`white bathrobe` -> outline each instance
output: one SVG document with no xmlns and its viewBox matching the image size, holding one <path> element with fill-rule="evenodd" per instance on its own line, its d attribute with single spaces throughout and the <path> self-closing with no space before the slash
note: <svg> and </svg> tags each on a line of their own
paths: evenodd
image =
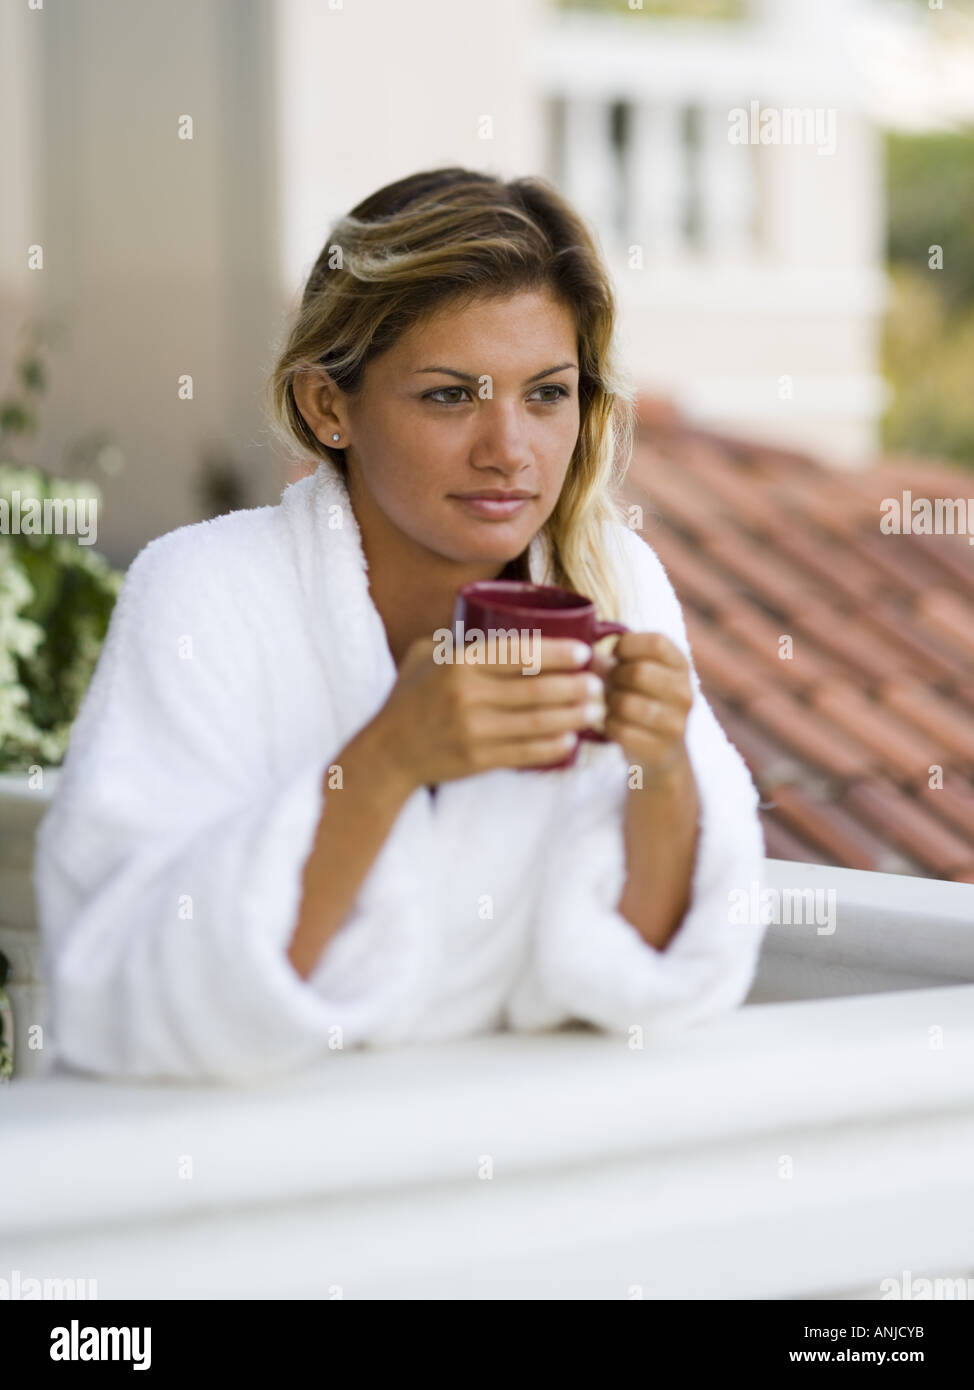
<svg viewBox="0 0 974 1390">
<path fill-rule="evenodd" d="M 397 677 L 381 619 L 371 599 L 360 535 L 342 478 L 324 463 L 313 475 L 285 488 L 280 503 L 182 527 L 148 543 L 127 571 L 99 663 L 76 722 L 54 799 L 38 830 L 35 883 L 56 1056 L 61 1065 L 108 1076 L 245 1079 L 279 1074 L 350 1046 L 451 1039 L 498 1029 L 535 1030 L 578 1019 L 621 1034 L 640 1027 L 644 1036 L 706 1019 L 737 1006 L 748 992 L 765 928 L 759 921 L 737 922 L 728 904 L 761 880 L 764 850 L 754 783 L 695 684 L 686 740 L 701 799 L 700 835 L 689 909 L 670 944 L 658 951 L 616 910 L 626 878 L 623 827 L 628 765 L 618 744 L 583 744 L 576 767 L 557 771 L 496 770 L 414 793 L 401 810 L 345 921 L 304 981 L 285 956 L 299 910 L 302 872 L 326 795 L 325 775 L 346 743 L 383 706 Z M 618 617 L 635 630 L 663 632 L 689 652 L 680 607 L 658 557 L 638 534 L 614 522 L 603 537 L 623 591 Z M 539 535 L 529 549 L 532 579 L 549 580 L 547 548 Z"/>
</svg>

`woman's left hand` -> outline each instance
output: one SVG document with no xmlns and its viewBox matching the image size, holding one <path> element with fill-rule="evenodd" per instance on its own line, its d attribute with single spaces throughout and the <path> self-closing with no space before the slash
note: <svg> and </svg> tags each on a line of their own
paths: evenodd
<svg viewBox="0 0 974 1390">
<path fill-rule="evenodd" d="M 645 782 L 651 782 L 686 759 L 685 728 L 693 698 L 689 664 L 683 652 L 662 633 L 625 632 L 617 638 L 610 654 L 596 650 L 591 669 L 603 678 L 606 697 L 606 716 L 602 731 L 621 746 L 629 761 L 642 766 Z"/>
</svg>

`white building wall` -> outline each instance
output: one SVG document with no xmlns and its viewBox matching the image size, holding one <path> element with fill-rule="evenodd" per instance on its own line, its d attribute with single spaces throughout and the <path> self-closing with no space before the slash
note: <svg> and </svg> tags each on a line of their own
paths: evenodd
<svg viewBox="0 0 974 1390">
<path fill-rule="evenodd" d="M 888 288 L 882 267 L 884 222 L 881 138 L 858 99 L 860 55 L 843 20 L 857 5 L 816 9 L 770 0 L 742 24 L 701 26 L 626 16 L 550 18 L 536 46 L 535 76 L 545 99 L 563 112 L 563 153 L 553 167 L 556 180 L 598 227 L 619 288 L 625 361 L 639 387 L 673 396 L 689 413 L 717 429 L 809 448 L 836 465 L 866 463 L 875 449 L 887 389 L 877 372 L 877 341 Z M 753 117 L 806 110 L 823 123 L 811 143 L 730 143 L 729 116 L 736 109 Z M 610 139 L 609 111 L 622 105 L 627 129 L 619 157 Z M 696 148 L 684 126 L 696 121 Z"/>
<path fill-rule="evenodd" d="M 277 498 L 279 471 L 263 434 L 257 399 L 277 308 L 273 292 L 275 212 L 265 25 L 272 11 L 260 0 L 167 0 L 167 4 L 132 4 L 130 0 L 85 0 L 84 4 L 51 4 L 37 11 L 8 3 L 2 7 L 4 70 L 36 72 L 13 88 L 2 82 L 4 167 L 13 171 L 0 249 L 7 363 L 12 335 L 29 316 L 55 316 L 67 330 L 62 344 L 48 355 L 50 382 L 39 435 L 20 454 L 60 472 L 66 448 L 93 431 L 110 430 L 126 463 L 116 476 L 99 477 L 105 500 L 99 517 L 98 548 L 122 564 L 151 537 L 201 516 L 196 486 L 201 456 L 211 448 L 234 458 L 255 502 Z M 44 247 L 44 270 L 27 270 L 27 239 Z M 193 376 L 193 400 L 178 399 L 178 380 L 183 373 Z M 193 140 L 178 139 L 179 117 L 193 117 Z"/>
<path fill-rule="evenodd" d="M 369 0 L 368 4 L 347 3 L 338 8 L 322 0 L 280 0 L 276 7 L 279 110 L 278 155 L 281 169 L 282 285 L 294 297 L 316 258 L 331 222 L 384 184 L 423 169 L 455 164 L 510 176 L 537 171 L 543 157 L 542 110 L 529 71 L 531 47 L 547 8 L 542 0 L 449 0 Z"/>
<path fill-rule="evenodd" d="M 58 470 L 66 446 L 93 431 L 110 429 L 126 461 L 124 472 L 105 478 L 98 545 L 121 564 L 150 537 L 201 515 L 196 486 L 203 453 L 216 449 L 240 469 L 251 504 L 276 500 L 285 474 L 262 419 L 262 389 L 283 324 L 332 221 L 379 185 L 419 169 L 455 162 L 510 176 L 538 172 L 554 177 L 596 225 L 619 288 L 624 359 L 639 386 L 672 394 L 702 420 L 736 432 L 801 443 L 839 464 L 869 457 L 883 400 L 875 349 L 886 290 L 881 264 L 883 216 L 880 138 L 859 102 L 863 30 L 842 28 L 856 0 L 828 11 L 770 0 L 749 27 L 665 24 L 638 17 L 557 16 L 543 0 L 343 0 L 170 0 L 166 5 L 115 0 L 48 3 L 37 11 L 15 3 L 0 7 L 0 119 L 7 211 L 0 230 L 0 345 L 9 364 L 16 331 L 30 312 L 64 316 L 68 341 L 50 357 L 51 385 L 39 435 L 24 451 Z M 719 141 L 728 108 L 750 101 L 836 107 L 839 143 L 833 156 L 808 148 L 737 149 Z M 710 136 L 700 173 L 705 244 L 687 248 L 674 211 L 690 177 L 672 143 L 686 105 L 698 105 Z M 606 102 L 629 101 L 638 142 L 627 170 L 610 145 Z M 549 129 L 555 102 L 567 103 L 568 164 L 559 168 Z M 44 271 L 28 271 L 26 247 L 44 246 Z M 194 400 L 179 401 L 176 383 L 183 372 L 193 376 Z M 632 270 L 626 250 L 634 241 L 646 248 L 643 269 Z M 178 118 L 193 116 L 194 140 L 178 140 Z M 745 224 L 753 213 L 760 240 L 751 246 Z M 792 399 L 778 396 L 783 376 L 792 377 Z"/>
</svg>

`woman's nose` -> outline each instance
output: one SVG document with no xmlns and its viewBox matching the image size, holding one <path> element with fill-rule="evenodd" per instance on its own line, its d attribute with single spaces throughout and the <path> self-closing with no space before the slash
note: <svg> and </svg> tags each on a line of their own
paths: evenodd
<svg viewBox="0 0 974 1390">
<path fill-rule="evenodd" d="M 512 470 L 520 468 L 531 462 L 533 456 L 528 433 L 528 422 L 521 418 L 516 405 L 507 408 L 495 401 L 491 404 L 496 408 L 484 412 L 484 421 L 480 436 L 477 462 L 492 464 Z"/>
</svg>

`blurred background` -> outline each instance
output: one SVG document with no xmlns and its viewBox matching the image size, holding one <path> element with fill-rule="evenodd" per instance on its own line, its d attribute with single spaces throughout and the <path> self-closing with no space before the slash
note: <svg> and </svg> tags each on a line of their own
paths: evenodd
<svg viewBox="0 0 974 1390">
<path fill-rule="evenodd" d="M 377 187 L 420 168 L 459 163 L 506 176 L 543 173 L 575 203 L 599 236 L 619 294 L 622 362 L 640 391 L 640 433 L 626 491 L 635 523 L 663 560 L 683 602 L 703 688 L 759 781 L 771 856 L 974 882 L 974 570 L 966 535 L 882 535 L 879 503 L 909 487 L 915 495 L 974 497 L 974 11 L 968 0 L 561 0 L 49 0 L 0 0 L 0 117 L 4 210 L 0 240 L 0 460 L 6 485 L 99 495 L 97 548 L 49 538 L 0 537 L 0 770 L 58 764 L 125 567 L 151 537 L 233 508 L 274 504 L 302 464 L 279 456 L 262 413 L 263 386 L 286 322 L 332 221 Z"/>
</svg>

